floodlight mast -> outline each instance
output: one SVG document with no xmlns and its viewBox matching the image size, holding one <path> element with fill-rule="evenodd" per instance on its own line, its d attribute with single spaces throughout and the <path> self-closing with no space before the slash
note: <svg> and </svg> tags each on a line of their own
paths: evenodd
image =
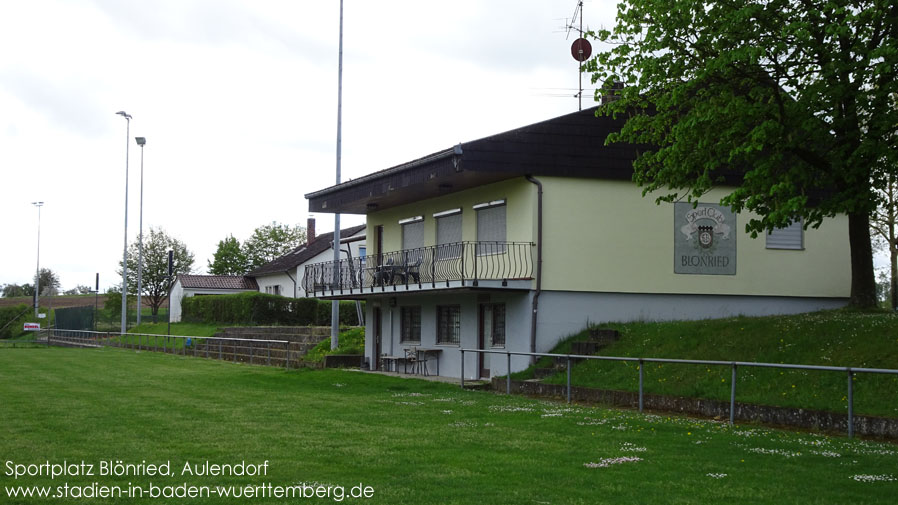
<svg viewBox="0 0 898 505">
<path fill-rule="evenodd" d="M 125 189 L 124 235 L 123 263 L 122 286 L 121 296 L 122 300 L 121 329 L 119 333 L 124 334 L 127 330 L 127 236 L 128 208 L 128 168 L 130 137 L 130 121 L 132 117 L 124 111 L 118 111 L 116 114 L 125 118 L 127 122 L 126 129 L 126 158 Z"/>
<path fill-rule="evenodd" d="M 138 274 L 137 297 L 137 324 L 139 327 L 141 323 L 142 301 L 142 269 L 143 259 L 142 236 L 143 206 L 143 196 L 144 148 L 146 141 L 146 137 L 135 137 L 135 141 L 141 148 L 140 205 L 139 232 L 139 243 Z"/>
</svg>

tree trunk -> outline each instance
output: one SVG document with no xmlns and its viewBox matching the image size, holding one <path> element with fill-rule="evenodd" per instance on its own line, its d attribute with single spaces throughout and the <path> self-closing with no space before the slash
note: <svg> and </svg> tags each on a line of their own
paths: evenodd
<svg viewBox="0 0 898 505">
<path fill-rule="evenodd" d="M 891 307 L 893 311 L 898 309 L 898 250 L 893 238 L 893 241 L 889 243 L 890 257 L 890 267 L 891 272 L 890 279 Z"/>
<path fill-rule="evenodd" d="M 869 224 L 869 216 L 865 213 L 850 213 L 848 217 L 849 223 L 849 236 L 851 267 L 851 280 L 850 305 L 859 308 L 871 308 L 876 306 L 876 288 L 873 264 L 873 258 Z M 826 274 L 822 271 L 821 276 Z"/>
</svg>

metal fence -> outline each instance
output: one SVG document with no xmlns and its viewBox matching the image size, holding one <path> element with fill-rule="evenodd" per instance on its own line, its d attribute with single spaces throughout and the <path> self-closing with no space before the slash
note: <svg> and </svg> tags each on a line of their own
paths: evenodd
<svg viewBox="0 0 898 505">
<path fill-rule="evenodd" d="M 847 377 L 848 427 L 848 437 L 854 437 L 853 388 L 853 376 L 858 373 L 889 374 L 898 375 L 898 369 L 861 368 L 792 364 L 784 364 L 732 361 L 696 360 L 656 358 L 621 357 L 586 355 L 518 352 L 499 350 L 477 349 L 460 349 L 461 357 L 461 387 L 464 387 L 464 356 L 465 352 L 500 354 L 506 354 L 507 371 L 511 371 L 511 356 L 551 357 L 556 359 L 561 358 L 566 360 L 566 372 L 567 376 L 566 387 L 567 402 L 571 403 L 571 377 L 572 363 L 576 360 L 600 360 L 638 363 L 638 409 L 641 414 L 644 409 L 644 363 L 660 363 L 731 367 L 731 383 L 729 417 L 729 424 L 733 426 L 735 418 L 737 369 L 741 367 L 773 368 L 797 370 L 813 370 L 845 373 Z M 506 373 L 506 393 L 511 395 L 511 373 Z"/>
<path fill-rule="evenodd" d="M 458 242 L 383 253 L 379 255 L 313 264 L 305 267 L 302 284 L 307 293 L 316 296 L 384 291 L 389 287 L 414 286 L 420 288 L 425 285 L 435 289 L 440 283 L 448 287 L 452 281 L 470 282 L 474 285 L 483 280 L 509 281 L 510 280 L 531 279 L 533 267 L 531 253 L 534 244 L 527 242 L 514 242 L 479 241 L 475 242 Z"/>
<path fill-rule="evenodd" d="M 134 333 L 102 332 L 57 329 L 47 331 L 47 345 L 56 345 L 86 347 L 115 347 L 213 359 L 262 365 L 290 367 L 299 365 L 299 355 L 291 349 L 291 341 L 221 337 L 204 337 Z"/>
</svg>

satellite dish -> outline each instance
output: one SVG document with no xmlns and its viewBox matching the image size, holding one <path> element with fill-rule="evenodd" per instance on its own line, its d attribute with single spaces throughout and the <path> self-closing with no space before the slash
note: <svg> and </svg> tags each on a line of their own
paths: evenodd
<svg viewBox="0 0 898 505">
<path fill-rule="evenodd" d="M 582 63 L 588 59 L 591 55 L 591 45 L 587 39 L 581 37 L 574 41 L 571 47 L 571 51 L 573 58 L 577 61 Z"/>
</svg>

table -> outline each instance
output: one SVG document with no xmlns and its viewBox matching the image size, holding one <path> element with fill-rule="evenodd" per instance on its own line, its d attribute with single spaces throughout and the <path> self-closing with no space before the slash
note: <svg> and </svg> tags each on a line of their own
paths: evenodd
<svg viewBox="0 0 898 505">
<path fill-rule="evenodd" d="M 429 354 L 432 354 L 436 359 L 436 375 L 439 375 L 439 357 L 442 352 L 442 348 L 423 348 L 419 347 L 415 348 L 417 357 L 417 361 L 421 364 L 422 375 L 428 376 L 427 363 Z"/>
</svg>

